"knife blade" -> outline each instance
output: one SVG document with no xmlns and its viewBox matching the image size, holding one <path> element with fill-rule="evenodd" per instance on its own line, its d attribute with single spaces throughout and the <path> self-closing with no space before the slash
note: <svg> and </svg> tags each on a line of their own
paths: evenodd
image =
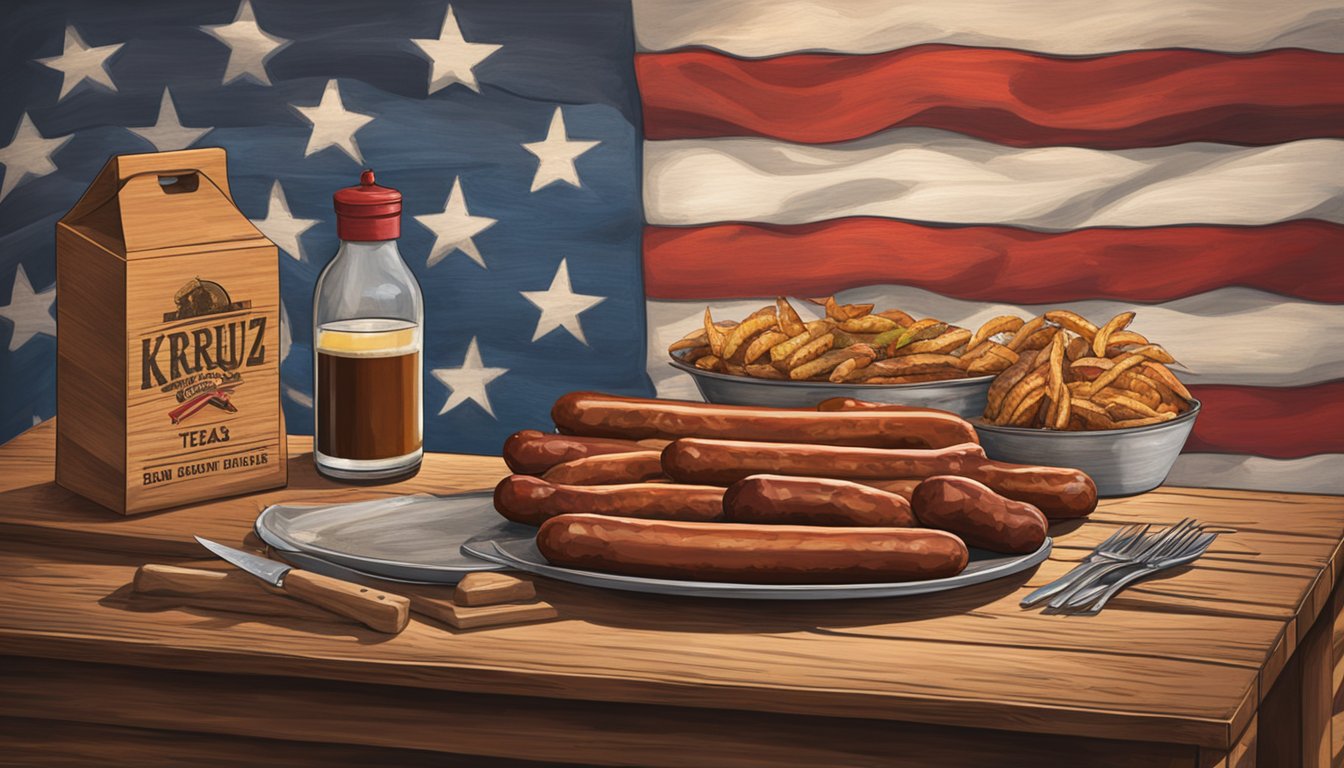
<svg viewBox="0 0 1344 768">
<path fill-rule="evenodd" d="M 295 598 L 359 622 L 379 632 L 397 634 L 408 624 L 410 600 L 406 597 L 299 569 L 197 536 L 196 540 L 214 555 Z"/>
</svg>

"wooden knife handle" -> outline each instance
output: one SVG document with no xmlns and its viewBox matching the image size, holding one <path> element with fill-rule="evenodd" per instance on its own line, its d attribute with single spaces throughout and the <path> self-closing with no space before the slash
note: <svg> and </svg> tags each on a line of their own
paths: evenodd
<svg viewBox="0 0 1344 768">
<path fill-rule="evenodd" d="M 356 620 L 377 631 L 392 634 L 400 633 L 408 624 L 410 600 L 406 597 L 380 591 L 374 588 L 339 580 L 309 571 L 294 569 L 285 574 L 281 587 L 286 594 L 346 617 Z"/>
</svg>

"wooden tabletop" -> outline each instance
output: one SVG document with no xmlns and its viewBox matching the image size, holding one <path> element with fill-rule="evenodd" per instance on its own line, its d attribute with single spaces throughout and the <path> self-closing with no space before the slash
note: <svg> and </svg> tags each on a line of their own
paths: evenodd
<svg viewBox="0 0 1344 768">
<path fill-rule="evenodd" d="M 373 487 L 339 486 L 314 475 L 307 438 L 291 437 L 289 488 L 123 519 L 53 485 L 54 424 L 48 421 L 0 448 L 0 637 L 0 655 L 145 667 L 356 682 L 465 693 L 891 721 L 1232 748 L 1331 596 L 1344 538 L 1344 500 L 1340 497 L 1167 488 L 1134 498 L 1106 500 L 1088 521 L 1054 526 L 1055 550 L 1034 572 L 948 593 L 906 598 L 816 603 L 725 601 L 617 593 L 539 580 L 538 590 L 561 611 L 557 622 L 460 632 L 416 618 L 401 635 L 390 638 L 309 610 L 278 618 L 140 605 L 127 589 L 138 564 L 204 560 L 193 533 L 231 544 L 245 543 L 256 515 L 273 502 L 331 502 L 421 492 L 447 493 L 490 486 L 507 472 L 499 458 L 429 454 L 419 475 L 401 484 Z M 1019 609 L 1021 596 L 1065 572 L 1117 526 L 1131 522 L 1172 523 L 1188 515 L 1226 530 L 1206 556 L 1178 573 L 1127 589 L 1098 617 L 1057 616 Z"/>
</svg>

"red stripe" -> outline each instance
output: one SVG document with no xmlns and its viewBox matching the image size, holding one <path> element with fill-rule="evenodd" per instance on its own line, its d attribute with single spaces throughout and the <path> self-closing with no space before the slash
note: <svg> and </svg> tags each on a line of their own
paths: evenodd
<svg viewBox="0 0 1344 768">
<path fill-rule="evenodd" d="M 893 126 L 919 126 L 944 129 L 1012 146 L 1075 145 L 1102 148 L 1151 146 L 1197 141 L 1260 145 L 1317 137 L 1344 137 L 1344 55 L 1285 48 L 1247 56 L 1174 49 L 1132 52 L 1089 58 L 1062 58 L 997 49 L 925 45 L 874 55 L 799 54 L 747 61 L 706 50 L 636 55 L 636 72 L 643 102 L 645 134 L 650 139 L 753 135 L 809 144 L 853 140 Z"/>
<path fill-rule="evenodd" d="M 1338 260 L 1344 252 L 1344 226 L 1319 221 L 1301 220 L 1260 227 L 1183 226 L 1128 229 L 1095 228 L 1062 233 L 1044 233 L 999 226 L 938 227 L 877 218 L 849 218 L 796 226 L 725 224 L 692 228 L 646 227 L 643 249 L 646 296 L 651 299 L 721 299 L 784 295 L 824 295 L 869 284 L 904 284 L 961 299 L 1043 304 L 1089 299 L 1161 302 L 1228 286 L 1245 286 L 1313 301 L 1344 302 L 1344 272 Z"/>
<path fill-rule="evenodd" d="M 1203 407 L 1185 447 L 1185 452 L 1208 452 L 1249 454 L 1281 459 L 1299 458 L 1315 454 L 1344 452 L 1344 380 L 1304 387 L 1275 388 L 1210 385 L 1190 387 L 1192 395 L 1202 402 Z"/>
</svg>

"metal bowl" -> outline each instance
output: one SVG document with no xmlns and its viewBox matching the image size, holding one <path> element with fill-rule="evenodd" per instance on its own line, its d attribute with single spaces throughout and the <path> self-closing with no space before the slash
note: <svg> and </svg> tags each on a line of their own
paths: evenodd
<svg viewBox="0 0 1344 768">
<path fill-rule="evenodd" d="M 949 411 L 968 419 L 981 416 L 986 408 L 988 389 L 995 377 L 989 376 L 920 383 L 891 385 L 871 384 L 841 384 L 824 381 L 794 381 L 763 379 L 704 371 L 675 358 L 669 363 L 675 368 L 691 375 L 706 402 L 728 405 L 748 405 L 797 408 L 811 408 L 827 398 L 848 397 L 883 403 L 933 408 Z"/>
<path fill-rule="evenodd" d="M 1200 401 L 1191 400 L 1191 409 L 1171 421 L 1141 427 L 1092 431 L 1060 431 L 991 425 L 972 421 L 988 458 L 1013 463 L 1078 468 L 1093 478 L 1101 497 L 1127 496 L 1152 490 L 1164 481 L 1181 451 L 1201 409 Z"/>
</svg>

